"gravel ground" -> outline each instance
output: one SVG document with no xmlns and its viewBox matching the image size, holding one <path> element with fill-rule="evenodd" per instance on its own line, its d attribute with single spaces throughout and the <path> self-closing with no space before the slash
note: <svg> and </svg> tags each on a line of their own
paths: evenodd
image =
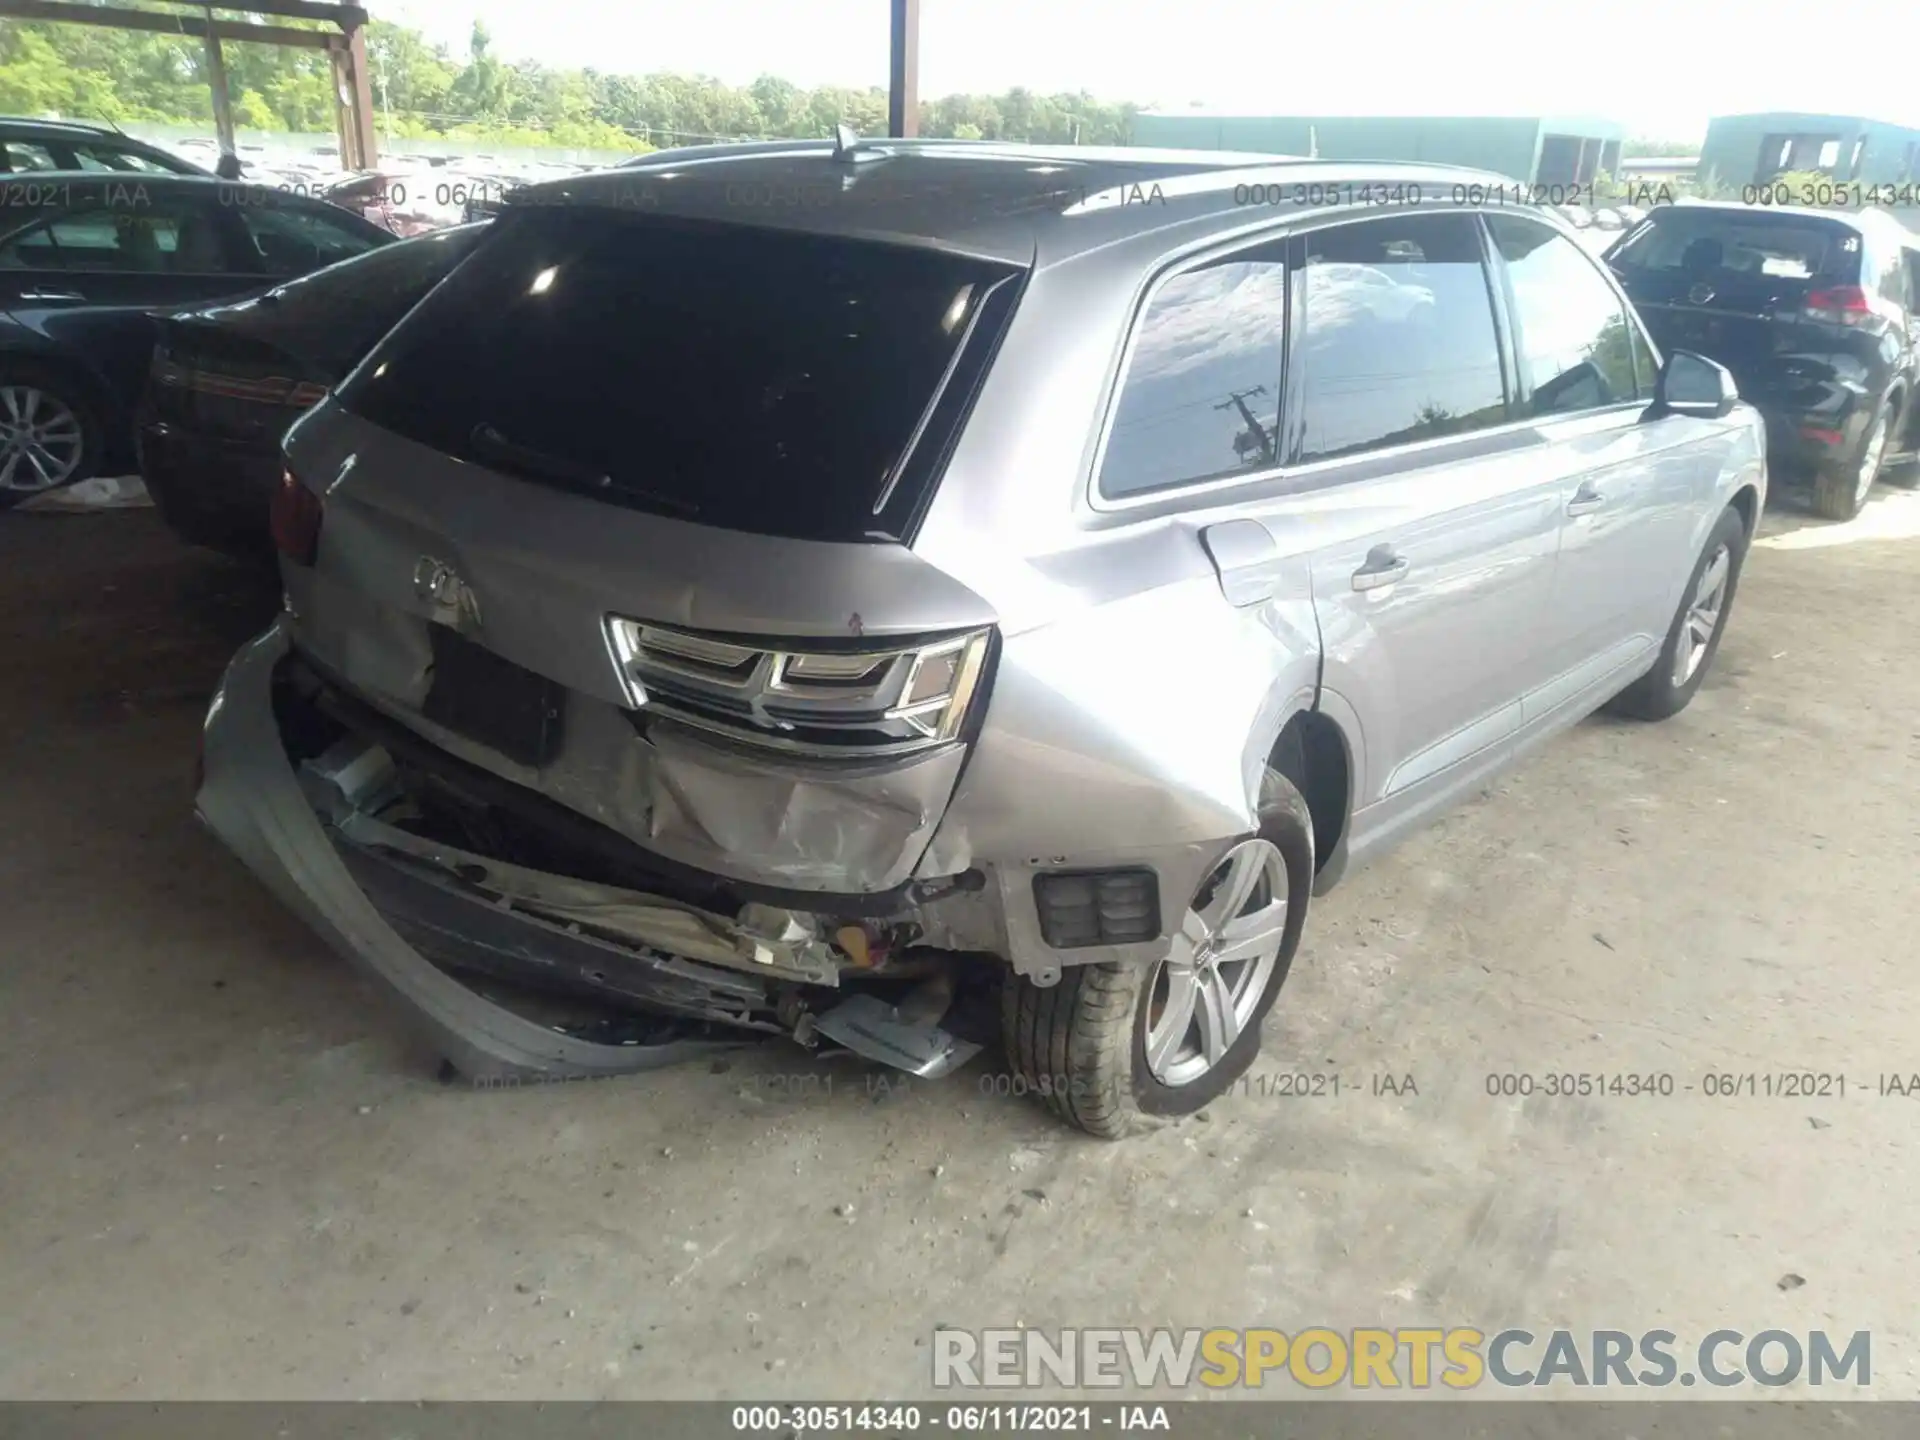
<svg viewBox="0 0 1920 1440">
<path fill-rule="evenodd" d="M 906 1396 L 928 1392 L 935 1325 L 1479 1325 L 1874 1332 L 1874 1395 L 1920 1397 L 1913 1297 L 1920 1274 L 1920 1099 L 1878 1094 L 1879 1077 L 1920 1071 L 1920 990 L 1913 978 L 1920 779 L 1920 496 L 1890 492 L 1850 527 L 1776 514 L 1750 563 L 1718 668 L 1688 713 L 1664 727 L 1589 720 L 1479 798 L 1319 902 L 1253 1078 L 1202 1116 L 1111 1146 L 1084 1140 L 994 1089 L 995 1061 L 934 1084 L 875 1082 L 782 1045 L 646 1078 L 489 1094 L 445 1084 L 398 1017 L 272 901 L 189 817 L 196 726 L 221 664 L 275 603 L 271 583 L 174 545 L 149 512 L 0 518 L 0 724 L 9 757 L 0 844 L 0 1297 L 0 1396 L 96 1398 Z M 1670 1096 L 1556 1099 L 1490 1096 L 1487 1076 L 1575 1071 L 1672 1075 Z M 1843 1074 L 1844 1098 L 1707 1097 L 1707 1075 Z M 1284 1096 L 1282 1075 L 1339 1075 L 1339 1095 Z"/>
</svg>

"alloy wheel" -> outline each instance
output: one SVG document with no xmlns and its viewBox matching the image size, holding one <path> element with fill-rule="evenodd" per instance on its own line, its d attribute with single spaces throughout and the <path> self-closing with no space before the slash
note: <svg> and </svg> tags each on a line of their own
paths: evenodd
<svg viewBox="0 0 1920 1440">
<path fill-rule="evenodd" d="M 1169 1087 L 1193 1084 L 1215 1068 L 1253 1022 L 1278 960 L 1285 933 L 1289 897 L 1285 861 L 1279 849 L 1266 839 L 1252 838 L 1235 845 L 1202 887 L 1151 982 L 1145 1052 L 1149 1071 Z"/>
<path fill-rule="evenodd" d="M 1689 602 L 1675 654 L 1673 684 L 1678 689 L 1691 681 L 1704 661 L 1720 622 L 1732 573 L 1732 555 L 1730 547 L 1724 544 L 1718 547 L 1702 572 Z"/>
<path fill-rule="evenodd" d="M 81 464 L 84 450 L 84 432 L 79 418 L 66 403 L 50 393 L 29 385 L 0 386 L 0 490 L 34 493 L 57 487 L 72 477 Z"/>
</svg>

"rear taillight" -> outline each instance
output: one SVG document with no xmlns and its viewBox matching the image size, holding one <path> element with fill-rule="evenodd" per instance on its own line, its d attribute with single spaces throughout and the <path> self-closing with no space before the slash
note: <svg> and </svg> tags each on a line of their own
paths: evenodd
<svg viewBox="0 0 1920 1440">
<path fill-rule="evenodd" d="M 281 480 L 274 493 L 271 509 L 271 530 L 277 550 L 288 561 L 304 567 L 314 565 L 323 517 L 323 503 L 320 496 L 311 490 L 289 469 L 283 469 Z"/>
<path fill-rule="evenodd" d="M 632 709 L 727 733 L 730 738 L 825 756 L 896 756 L 961 740 L 985 690 L 992 635 L 989 629 L 906 644 L 879 642 L 858 650 L 794 642 L 742 643 L 613 616 L 607 621 L 610 644 L 627 684 Z"/>
<path fill-rule="evenodd" d="M 1809 319 L 1848 326 L 1857 326 L 1871 319 L 1876 313 L 1873 305 L 1865 290 L 1857 286 L 1841 286 L 1814 291 L 1808 295 L 1804 304 L 1804 311 Z"/>
</svg>

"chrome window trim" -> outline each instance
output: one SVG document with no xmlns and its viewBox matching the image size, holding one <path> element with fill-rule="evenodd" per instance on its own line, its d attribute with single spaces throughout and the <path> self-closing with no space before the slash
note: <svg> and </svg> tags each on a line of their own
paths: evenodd
<svg viewBox="0 0 1920 1440">
<path fill-rule="evenodd" d="M 1254 236 L 1239 231 L 1229 241 L 1215 238 L 1171 261 L 1151 277 L 1134 306 L 1119 367 L 1110 377 L 1093 463 L 1083 478 L 1082 498 L 1096 522 L 1123 520 L 1142 510 L 1175 515 L 1187 509 L 1256 500 L 1293 488 L 1296 481 L 1309 482 L 1325 472 L 1364 460 L 1413 455 L 1468 440 L 1540 429 L 1561 420 L 1608 413 L 1644 412 L 1650 401 L 1636 400 L 1567 416 L 1525 417 L 1459 435 L 1443 436 L 1308 462 L 1167 485 L 1125 497 L 1106 497 L 1098 483 L 1111 431 L 1113 415 L 1132 360 L 1134 341 L 1146 309 L 1163 281 L 1269 239 L 1286 239 L 1339 225 L 1391 218 L 1411 212 L 1478 216 L 1485 207 L 1437 203 L 1394 207 L 1350 206 L 1272 224 Z M 1613 290 L 1658 363 L 1665 359 L 1647 332 L 1642 319 L 1612 272 L 1588 255 Z M 1528 207 L 1512 207 L 1511 213 L 1545 227 L 1578 246 L 1568 226 Z M 1244 489 L 1249 494 L 1217 502 L 1215 496 Z"/>
</svg>

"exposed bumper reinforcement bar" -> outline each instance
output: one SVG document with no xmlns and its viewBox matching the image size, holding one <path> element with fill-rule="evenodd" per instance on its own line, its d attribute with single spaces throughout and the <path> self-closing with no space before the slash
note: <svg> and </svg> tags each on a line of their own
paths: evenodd
<svg viewBox="0 0 1920 1440">
<path fill-rule="evenodd" d="M 602 1044 L 555 1031 L 479 995 L 419 953 L 378 908 L 331 840 L 303 792 L 282 744 L 271 698 L 274 672 L 289 648 L 284 616 L 234 657 L 210 708 L 204 736 L 204 775 L 196 801 L 197 814 L 259 879 L 342 955 L 393 993 L 417 1016 L 447 1059 L 470 1078 L 532 1080 L 609 1076 L 657 1068 L 728 1049 L 731 1042 L 700 1039 L 649 1045 Z M 623 970 L 676 1003 L 690 994 L 678 985 L 696 984 L 710 995 L 725 993 L 690 977 L 655 973 L 648 962 L 622 949 Z M 486 960 L 473 952 L 473 916 L 488 910 L 449 890 L 443 896 L 412 895 L 419 928 L 432 931 L 437 903 L 466 906 L 460 928 L 471 959 Z M 575 964 L 599 942 L 540 925 L 542 954 L 558 965 Z M 528 942 L 531 918 L 503 913 L 477 944 L 509 955 Z"/>
</svg>

